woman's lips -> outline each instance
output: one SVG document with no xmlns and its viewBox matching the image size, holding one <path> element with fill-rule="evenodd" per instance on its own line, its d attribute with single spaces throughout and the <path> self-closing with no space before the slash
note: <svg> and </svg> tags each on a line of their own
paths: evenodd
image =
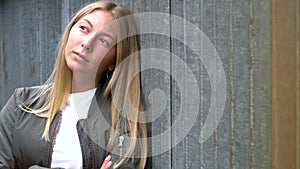
<svg viewBox="0 0 300 169">
<path fill-rule="evenodd" d="M 78 52 L 73 52 L 75 55 L 77 60 L 88 62 L 89 62 L 86 58 L 85 56 Z"/>
</svg>

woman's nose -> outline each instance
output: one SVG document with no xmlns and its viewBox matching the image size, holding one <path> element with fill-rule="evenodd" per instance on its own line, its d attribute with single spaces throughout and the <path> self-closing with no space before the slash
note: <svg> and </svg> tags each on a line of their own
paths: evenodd
<svg viewBox="0 0 300 169">
<path fill-rule="evenodd" d="M 90 37 L 86 37 L 83 41 L 81 45 L 81 47 L 85 48 L 83 49 L 89 52 L 93 51 L 93 37 L 89 36 Z"/>
</svg>

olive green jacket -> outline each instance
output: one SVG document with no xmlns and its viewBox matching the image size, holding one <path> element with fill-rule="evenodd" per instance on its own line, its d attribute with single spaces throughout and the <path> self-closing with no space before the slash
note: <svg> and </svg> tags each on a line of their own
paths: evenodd
<svg viewBox="0 0 300 169">
<path fill-rule="evenodd" d="M 18 169 L 39 168 L 50 168 L 51 164 L 53 149 L 55 143 L 55 139 L 59 128 L 62 116 L 61 112 L 57 113 L 50 127 L 50 140 L 48 141 L 42 138 L 42 135 L 46 124 L 47 118 L 42 118 L 30 113 L 24 112 L 20 107 L 20 105 L 33 98 L 37 90 L 41 89 L 41 85 L 36 87 L 24 88 L 16 89 L 14 93 L 6 104 L 2 109 L 0 113 L 0 169 Z M 77 130 L 81 146 L 83 161 L 83 169 L 96 169 L 100 168 L 107 154 L 106 148 L 110 134 L 111 114 L 111 100 L 103 96 L 103 92 L 101 89 L 97 89 L 88 112 L 88 118 L 77 121 Z M 135 168 L 139 160 L 137 159 L 130 159 L 130 161 L 120 168 Z M 29 107 L 35 109 L 40 108 L 43 103 L 43 99 L 41 102 L 34 101 Z M 122 150 L 126 149 L 126 139 L 122 148 Z M 113 156 L 113 163 L 116 158 L 118 157 Z"/>
</svg>

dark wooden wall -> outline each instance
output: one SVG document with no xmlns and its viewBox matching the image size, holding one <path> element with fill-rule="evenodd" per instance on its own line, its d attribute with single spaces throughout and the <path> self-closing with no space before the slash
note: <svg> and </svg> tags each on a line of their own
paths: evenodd
<svg viewBox="0 0 300 169">
<path fill-rule="evenodd" d="M 115 2 L 120 3 L 130 8 L 134 13 L 141 12 L 159 12 L 171 14 L 182 18 L 198 27 L 209 39 L 218 53 L 224 68 L 226 80 L 226 99 L 224 111 L 220 122 L 215 118 L 217 128 L 208 139 L 202 142 L 200 138 L 200 133 L 208 115 L 212 98 L 211 94 L 212 88 L 206 67 L 196 54 L 181 42 L 171 37 L 177 29 L 189 30 L 182 25 L 170 24 L 170 36 L 164 36 L 149 34 L 141 36 L 141 45 L 143 49 L 152 48 L 161 49 L 177 56 L 187 65 L 196 81 L 199 93 L 199 113 L 196 112 L 196 116 L 190 116 L 191 113 L 179 117 L 183 101 L 180 88 L 176 80 L 188 80 L 189 76 L 183 74 L 180 79 L 175 79 L 172 75 L 181 71 L 176 66 L 176 60 L 170 57 L 169 61 L 164 60 L 163 64 L 170 72 L 155 69 L 144 71 L 142 79 L 144 95 L 148 109 L 151 104 L 165 103 L 157 118 L 153 118 L 156 112 L 149 114 L 153 119 L 151 128 L 153 136 L 161 137 L 161 142 L 155 142 L 151 147 L 152 153 L 167 147 L 167 151 L 153 157 L 153 168 L 243 168 L 272 169 L 272 163 L 272 77 L 272 0 L 136 0 L 115 0 Z M 0 7 L 0 66 L 0 107 L 3 106 L 15 88 L 42 84 L 48 77 L 53 68 L 57 46 L 63 30 L 71 17 L 79 8 L 91 1 L 59 0 L 0 0 Z M 187 131 L 182 130 L 181 126 L 171 126 L 181 119 L 188 127 L 192 121 L 192 128 Z M 160 98 L 154 96 L 152 101 L 148 100 L 151 91 Z M 171 128 L 167 136 L 161 134 Z M 156 28 L 161 25 L 151 25 Z"/>
</svg>

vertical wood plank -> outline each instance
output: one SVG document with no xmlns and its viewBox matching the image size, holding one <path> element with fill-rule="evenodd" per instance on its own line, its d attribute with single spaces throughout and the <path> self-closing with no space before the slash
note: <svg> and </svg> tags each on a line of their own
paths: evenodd
<svg viewBox="0 0 300 169">
<path fill-rule="evenodd" d="M 230 32 L 232 28 L 230 25 L 230 12 L 231 14 L 230 0 L 224 0 L 222 1 L 216 1 L 215 6 L 216 4 L 216 9 L 215 13 L 216 19 L 214 41 L 213 41 L 216 48 L 222 61 L 223 65 L 226 75 L 226 83 L 227 81 L 226 90 L 230 92 L 230 68 L 231 62 L 230 58 L 232 54 L 230 45 L 231 41 L 230 39 L 232 38 Z M 216 142 L 217 146 L 216 145 L 217 152 L 216 157 L 216 168 L 231 168 L 231 126 L 230 101 L 230 94 L 231 93 L 227 92 L 226 99 L 226 103 L 222 118 L 219 124 L 216 132 L 217 138 Z"/>
<path fill-rule="evenodd" d="M 4 75 L 5 69 L 4 56 L 3 58 L 4 54 L 3 48 L 4 50 L 3 38 L 4 30 L 2 25 L 0 28 L 0 97 L 0 105 L 1 109 L 2 107 L 6 101 L 8 99 L 5 96 L 4 88 L 7 87 L 4 84 Z M 0 1 L 0 18 L 0 22 L 3 23 L 4 23 L 4 13 L 3 15 L 4 7 L 4 1 Z"/>
<path fill-rule="evenodd" d="M 11 47 L 15 47 L 20 44 L 15 44 L 19 41 L 15 40 L 20 38 L 17 38 L 17 37 L 18 21 L 16 18 L 16 11 L 10 13 L 8 10 L 13 9 L 17 8 L 15 3 L 10 1 L 11 2 L 6 1 L 2 3 L 2 8 L 3 10 L 1 12 L 2 16 L 2 20 L 3 19 L 1 24 L 6 25 L 5 27 L 2 27 L 2 31 L 4 32 L 1 37 L 2 41 L 2 45 L 1 58 L 2 56 L 1 72 L 3 72 L 3 79 L 1 80 L 4 86 L 5 90 L 3 90 L 1 94 L 1 98 L 4 98 L 1 106 L 3 106 L 13 91 L 16 86 L 15 84 L 19 84 L 16 81 L 20 79 L 20 78 L 13 79 L 15 78 L 11 77 L 15 74 L 19 74 L 19 66 L 15 64 L 15 63 L 19 61 L 18 49 L 21 49 L 19 48 L 12 50 Z M 14 68 L 15 72 L 14 72 L 8 68 Z M 10 20 L 15 21 L 15 23 L 10 22 Z M 16 26 L 17 28 L 13 29 L 10 28 L 15 27 Z"/>
<path fill-rule="evenodd" d="M 296 23 L 298 22 L 296 19 L 298 14 L 296 13 L 297 9 L 296 5 L 300 3 L 296 0 L 282 1 L 276 0 L 272 0 L 272 31 L 273 29 L 272 38 L 273 36 L 272 46 L 273 50 L 272 79 L 273 86 L 272 103 L 273 110 L 272 111 L 273 134 L 272 141 L 272 168 L 297 168 L 297 148 L 296 142 L 298 137 L 296 133 L 297 121 L 297 101 L 296 97 L 297 81 L 298 77 L 296 77 L 297 73 L 297 45 L 297 36 Z"/>
<path fill-rule="evenodd" d="M 300 0 L 296 0 L 296 39 L 296 48 L 297 48 L 296 52 L 297 56 L 296 62 L 297 68 L 296 66 L 297 74 L 296 72 L 297 84 L 297 94 L 296 98 L 297 110 L 297 134 L 296 132 L 297 138 L 297 144 L 296 142 L 297 148 L 297 157 L 296 155 L 297 167 L 299 169 L 300 167 Z"/>
<path fill-rule="evenodd" d="M 188 28 L 184 25 L 181 25 L 174 21 L 171 26 L 171 51 L 172 55 L 171 59 L 172 77 L 175 76 L 172 80 L 172 93 L 171 97 L 172 107 L 172 121 L 184 121 L 183 126 L 180 125 L 173 128 L 172 135 L 172 143 L 174 147 L 172 150 L 172 168 L 198 168 L 201 164 L 201 147 L 199 142 L 200 130 L 200 111 L 194 113 L 198 116 L 192 116 L 191 113 L 186 111 L 183 104 L 186 104 L 183 92 L 187 93 L 187 90 L 197 90 L 190 87 L 189 80 L 193 76 L 197 79 L 198 87 L 200 80 L 200 70 L 201 60 L 187 45 L 185 41 L 187 41 L 186 37 L 189 36 Z M 196 16 L 200 16 L 200 1 L 183 1 L 177 0 L 175 1 L 171 1 L 171 15 L 178 17 L 186 22 L 190 22 L 199 28 L 200 17 L 194 17 Z M 193 127 L 187 131 L 186 130 L 192 122 Z M 179 84 L 185 80 L 185 87 Z M 188 74 L 188 69 L 190 69 L 193 74 Z M 180 64 L 177 59 L 184 61 Z M 180 37 L 180 39 L 175 39 L 174 36 Z M 188 105 L 191 106 L 198 106 L 196 105 Z M 177 79 L 174 79 L 176 75 Z"/>
<path fill-rule="evenodd" d="M 200 8 L 201 14 L 200 12 L 201 19 L 200 24 L 200 28 L 210 41 L 215 45 L 216 43 L 215 39 L 216 37 L 216 7 L 215 8 L 216 1 L 212 1 L 204 0 L 199 4 L 201 4 Z M 210 102 L 212 98 L 211 93 L 210 82 L 210 78 L 214 78 L 213 77 L 209 77 L 207 73 L 207 68 L 202 64 L 201 63 L 200 84 L 201 97 L 200 112 L 201 113 L 200 120 L 200 126 L 203 127 L 209 111 L 210 109 Z M 206 142 L 201 143 L 201 166 L 208 169 L 209 168 L 216 168 L 217 165 L 216 160 L 216 154 L 218 150 L 216 147 L 216 143 L 217 139 L 216 137 L 217 132 L 216 132 L 209 138 L 205 141 Z"/>
<path fill-rule="evenodd" d="M 1 12 L 2 20 L 1 24 L 6 26 L 2 26 L 1 47 L 1 61 L 2 65 L 1 68 L 3 72 L 2 74 L 1 83 L 4 90 L 1 90 L 1 101 L 0 106 L 2 107 L 14 90 L 15 88 L 23 86 L 30 86 L 42 84 L 48 77 L 52 71 L 55 58 L 57 45 L 60 34 L 61 25 L 60 20 L 60 13 L 56 11 L 61 9 L 60 0 L 50 1 L 46 3 L 40 0 L 28 1 L 30 2 L 20 1 L 1 1 Z"/>
<path fill-rule="evenodd" d="M 250 0 L 250 21 L 249 25 L 250 29 L 249 35 L 250 39 L 250 68 L 250 108 L 250 168 L 259 168 L 270 169 L 272 168 L 271 161 L 271 138 L 272 130 L 271 132 L 272 124 L 271 120 L 272 118 L 272 81 L 272 50 L 271 43 L 272 45 L 271 21 L 272 13 L 271 5 L 271 1 Z"/>
<path fill-rule="evenodd" d="M 231 16 L 232 32 L 232 48 L 233 50 L 231 62 L 232 66 L 231 73 L 231 77 L 230 81 L 232 90 L 231 111 L 232 134 L 231 138 L 232 142 L 232 168 L 250 168 L 250 148 L 250 104 L 249 77 L 250 74 L 249 69 L 250 58 L 249 57 L 249 25 L 244 23 L 249 23 L 250 18 L 249 15 L 249 1 L 240 1 L 232 0 Z"/>
<path fill-rule="evenodd" d="M 152 168 L 172 168 L 171 163 L 172 158 L 171 151 L 171 132 L 164 136 L 163 133 L 170 129 L 172 123 L 171 118 L 171 82 L 170 71 L 166 72 L 162 70 L 152 69 L 148 69 L 142 72 L 142 86 L 143 96 L 145 103 L 146 110 L 151 110 L 147 116 L 151 123 L 151 144 L 149 145 L 150 155 L 156 155 L 152 157 Z M 158 49 L 168 53 L 170 50 L 170 32 L 165 35 L 161 35 L 154 33 L 150 33 L 148 34 L 140 34 L 141 50 L 156 50 Z M 131 7 L 134 12 L 152 12 L 169 13 L 170 7 L 170 1 L 165 1 L 154 0 L 150 1 L 137 1 L 131 4 Z M 151 54 L 143 57 L 149 58 L 148 61 L 141 59 L 142 65 L 147 67 L 157 63 L 157 56 L 159 56 L 159 64 L 164 66 L 165 70 L 170 70 L 171 68 L 169 57 L 162 53 L 155 56 Z M 149 23 L 149 30 L 153 30 L 158 28 L 163 25 L 156 24 L 159 18 L 149 18 L 149 20 L 143 21 Z M 165 103 L 165 107 L 159 106 L 163 103 Z M 168 26 L 170 21 L 166 21 Z M 168 151 L 160 152 L 163 150 L 167 150 Z M 169 29 L 169 25 L 168 27 L 163 29 Z M 132 1 L 125 1 L 128 3 Z M 137 23 L 138 25 L 143 23 Z"/>
</svg>

